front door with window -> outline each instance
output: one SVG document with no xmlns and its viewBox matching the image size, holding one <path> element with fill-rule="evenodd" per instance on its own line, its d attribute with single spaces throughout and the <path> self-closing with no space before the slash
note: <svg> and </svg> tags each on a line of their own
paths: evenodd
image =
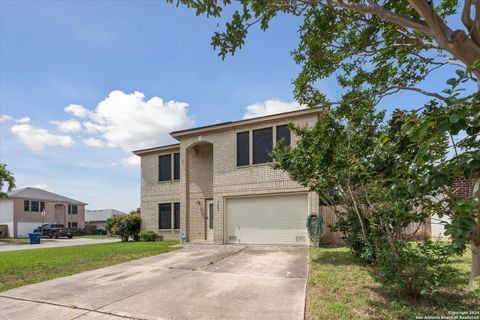
<svg viewBox="0 0 480 320">
<path fill-rule="evenodd" d="M 209 240 L 213 241 L 214 237 L 214 217 L 213 213 L 214 209 L 214 205 L 212 200 L 207 200 L 206 203 L 206 232 L 207 230 L 206 235 L 207 240 Z"/>
</svg>

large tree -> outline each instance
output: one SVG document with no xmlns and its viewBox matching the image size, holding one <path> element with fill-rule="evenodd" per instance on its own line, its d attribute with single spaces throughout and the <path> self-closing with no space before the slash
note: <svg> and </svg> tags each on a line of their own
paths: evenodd
<svg viewBox="0 0 480 320">
<path fill-rule="evenodd" d="M 333 107 L 338 106 L 353 108 L 367 98 L 375 106 L 385 97 L 404 91 L 411 91 L 428 97 L 432 100 L 427 104 L 409 103 L 410 110 L 403 128 L 421 150 L 416 160 L 420 165 L 429 165 L 433 169 L 424 182 L 436 186 L 447 194 L 453 194 L 449 188 L 453 177 L 469 177 L 480 180 L 479 126 L 480 122 L 479 102 L 480 56 L 480 0 L 439 0 L 435 1 L 417 0 L 225 0 L 178 0 L 176 4 L 182 4 L 195 9 L 198 15 L 203 14 L 215 18 L 222 17 L 228 13 L 231 17 L 224 29 L 215 33 L 212 38 L 212 44 L 222 59 L 243 46 L 250 29 L 258 26 L 263 30 L 267 30 L 272 19 L 279 14 L 297 15 L 302 21 L 299 31 L 299 46 L 293 53 L 293 60 L 302 67 L 294 83 L 294 95 L 299 102 L 310 107 Z M 459 205 L 452 196 L 448 198 L 450 202 L 442 207 L 453 219 L 449 230 L 458 248 L 464 248 L 464 242 L 470 241 L 473 259 L 470 284 L 479 273 L 480 259 L 480 214 L 471 204 L 478 204 L 478 198 L 466 205 Z M 435 133 L 433 140 L 450 137 L 449 154 L 441 159 L 430 159 L 425 155 L 432 141 L 430 133 Z M 335 78 L 342 89 L 342 94 L 338 101 L 330 101 L 318 85 L 320 79 Z M 432 77 L 445 77 L 451 87 L 444 90 L 427 90 L 422 81 Z M 417 181 L 411 188 L 423 188 Z M 458 69 L 456 74 L 451 74 L 454 68 Z M 468 80 L 473 80 L 472 85 L 468 85 Z"/>
<path fill-rule="evenodd" d="M 7 192 L 12 191 L 15 187 L 15 180 L 13 174 L 7 169 L 7 165 L 5 164 L 0 163 L 0 199 L 3 199 L 7 197 Z"/>
</svg>

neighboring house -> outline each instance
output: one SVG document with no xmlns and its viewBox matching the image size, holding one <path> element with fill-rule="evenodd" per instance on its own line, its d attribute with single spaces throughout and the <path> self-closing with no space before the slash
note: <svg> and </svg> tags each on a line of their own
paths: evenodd
<svg viewBox="0 0 480 320">
<path fill-rule="evenodd" d="M 38 188 L 28 187 L 9 192 L 7 199 L 0 200 L 0 225 L 8 225 L 9 237 L 28 237 L 28 234 L 41 225 L 42 219 L 41 211 L 45 209 L 44 223 L 61 223 L 73 228 L 84 228 L 85 224 L 85 203 Z"/>
<path fill-rule="evenodd" d="M 453 192 L 455 197 L 460 198 L 468 198 L 474 196 L 480 197 L 480 186 L 478 180 L 475 185 L 475 179 L 455 179 L 453 183 Z M 448 239 L 448 236 L 444 235 L 445 229 L 445 224 L 451 222 L 451 218 L 447 216 L 440 218 L 436 215 L 432 217 L 432 223 L 431 227 L 432 231 L 431 234 L 433 239 L 442 240 Z"/>
<path fill-rule="evenodd" d="M 164 237 L 178 239 L 183 232 L 189 241 L 210 241 L 216 243 L 275 244 L 308 244 L 305 222 L 308 214 L 319 211 L 318 195 L 290 179 L 287 173 L 272 168 L 269 154 L 276 142 L 283 139 L 287 145 L 295 145 L 297 139 L 286 126 L 291 123 L 297 126 L 312 127 L 317 121 L 321 109 L 308 109 L 244 120 L 224 123 L 174 132 L 170 134 L 180 143 L 147 149 L 134 151 L 141 159 L 141 204 L 142 228 L 160 232 Z"/>
<path fill-rule="evenodd" d="M 102 209 L 98 210 L 86 210 L 85 215 L 85 221 L 86 225 L 95 225 L 97 229 L 105 229 L 105 224 L 107 219 L 115 215 L 126 215 L 126 213 L 113 209 Z"/>
</svg>

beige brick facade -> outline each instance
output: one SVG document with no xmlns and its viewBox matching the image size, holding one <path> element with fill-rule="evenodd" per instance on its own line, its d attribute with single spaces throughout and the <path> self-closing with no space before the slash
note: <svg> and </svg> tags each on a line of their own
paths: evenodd
<svg viewBox="0 0 480 320">
<path fill-rule="evenodd" d="M 272 168 L 270 164 L 249 165 L 237 167 L 236 160 L 236 133 L 293 123 L 298 126 L 313 126 L 318 118 L 319 110 L 308 110 L 236 122 L 185 131 L 171 134 L 180 142 L 176 145 L 136 151 L 137 155 L 141 156 L 141 201 L 142 225 L 144 229 L 159 231 L 167 238 L 179 238 L 179 232 L 185 232 L 191 240 L 206 240 L 206 200 L 213 199 L 214 207 L 214 243 L 225 243 L 225 200 L 231 197 L 308 192 L 309 212 L 318 211 L 318 199 L 315 193 L 310 192 L 305 188 L 292 181 L 286 173 Z M 163 202 L 180 202 L 180 231 L 158 230 L 158 204 Z M 158 182 L 158 158 L 161 154 L 180 152 L 180 181 Z M 252 134 L 250 134 L 250 160 L 252 157 Z M 292 145 L 297 139 L 292 135 Z M 273 141 L 275 141 L 275 130 L 273 130 Z"/>
</svg>

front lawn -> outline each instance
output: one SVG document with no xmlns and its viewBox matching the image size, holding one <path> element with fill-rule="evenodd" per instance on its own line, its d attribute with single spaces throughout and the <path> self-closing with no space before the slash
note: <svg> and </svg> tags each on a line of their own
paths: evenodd
<svg viewBox="0 0 480 320">
<path fill-rule="evenodd" d="M 0 291 L 61 277 L 125 262 L 174 250 L 179 247 L 174 247 L 179 241 L 163 241 L 159 242 L 125 242 L 97 244 L 76 246 L 15 251 L 5 252 L 0 252 Z"/>
<path fill-rule="evenodd" d="M 469 311 L 480 310 L 480 288 L 476 287 L 473 293 L 469 293 L 464 290 L 468 279 L 469 271 L 470 252 L 454 260 L 454 266 L 460 270 L 460 276 L 456 279 L 452 279 L 452 288 L 437 295 L 433 298 L 415 302 L 397 293 L 387 291 L 374 281 L 372 275 L 373 269 L 358 262 L 345 247 L 322 247 L 310 249 L 311 260 L 307 290 L 306 319 L 404 319 L 414 319 L 418 316 L 448 316 L 448 311 L 459 311 L 464 310 Z"/>
</svg>

